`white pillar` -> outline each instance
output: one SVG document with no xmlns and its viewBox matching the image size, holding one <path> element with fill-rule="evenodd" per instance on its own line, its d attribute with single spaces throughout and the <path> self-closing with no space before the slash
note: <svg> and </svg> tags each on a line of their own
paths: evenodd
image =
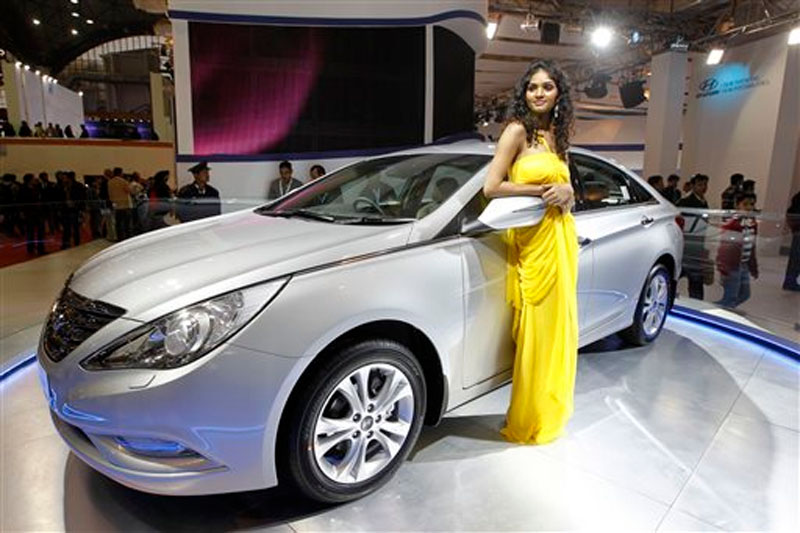
<svg viewBox="0 0 800 533">
<path fill-rule="evenodd" d="M 425 26 L 425 70 L 426 68 L 425 78 L 424 127 L 423 143 L 428 144 L 433 141 L 433 126 L 434 84 L 434 26 L 430 24 Z"/>
<path fill-rule="evenodd" d="M 644 177 L 659 173 L 664 176 L 676 172 L 678 165 L 678 157 L 687 69 L 687 54 L 680 52 L 667 52 L 654 57 L 651 62 L 650 93 L 646 125 L 644 164 Z"/>
</svg>

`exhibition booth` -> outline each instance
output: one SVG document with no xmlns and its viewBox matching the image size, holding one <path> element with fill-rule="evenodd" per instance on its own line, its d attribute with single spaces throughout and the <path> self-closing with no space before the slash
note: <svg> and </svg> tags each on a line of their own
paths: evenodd
<svg viewBox="0 0 800 533">
<path fill-rule="evenodd" d="M 2 202 L 2 254 L 21 258 L 0 265 L 0 420 L 3 438 L 0 530 L 136 530 L 402 531 L 447 530 L 783 531 L 800 529 L 800 44 L 800 10 L 793 9 L 686 44 L 679 38 L 645 57 L 619 26 L 608 50 L 589 44 L 601 10 L 586 19 L 538 15 L 539 3 L 476 0 L 249 2 L 170 1 L 134 3 L 169 18 L 169 74 L 151 73 L 151 101 L 163 141 L 0 137 L 0 172 L 9 188 L 25 173 L 72 174 L 81 188 L 100 179 L 105 168 L 140 174 L 142 190 L 119 184 L 130 202 L 125 216 L 70 189 L 50 202 L 97 236 L 57 249 L 68 228 L 47 222 L 43 251 L 33 252 L 27 221 L 37 213 L 25 196 Z M 529 372 L 516 363 L 521 308 L 551 283 L 549 262 L 537 263 L 541 283 L 529 284 L 515 239 L 550 216 L 541 200 L 491 216 L 485 184 L 518 77 L 538 57 L 557 58 L 572 78 L 575 119 L 563 184 L 572 184 L 577 242 L 564 247 L 577 265 L 577 304 L 569 318 L 531 336 L 539 344 L 576 324 L 580 337 L 572 401 L 558 406 L 570 420 L 557 439 L 533 446 L 511 443 L 499 432 L 508 425 L 512 375 Z M 8 123 L 58 121 L 77 130 L 86 122 L 81 95 L 13 62 L 2 60 Z M 622 86 L 640 83 L 642 101 L 623 105 Z M 657 19 L 689 23 L 669 9 Z M 713 62 L 705 49 L 725 49 Z M 556 390 L 536 393 L 551 402 Z"/>
</svg>

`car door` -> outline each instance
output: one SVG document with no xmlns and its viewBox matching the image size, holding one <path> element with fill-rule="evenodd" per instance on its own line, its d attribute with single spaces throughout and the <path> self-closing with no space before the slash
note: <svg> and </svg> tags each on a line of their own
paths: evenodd
<svg viewBox="0 0 800 533">
<path fill-rule="evenodd" d="M 648 241 L 648 230 L 654 221 L 647 211 L 648 203 L 641 193 L 648 194 L 643 188 L 631 180 L 623 171 L 608 163 L 585 154 L 571 154 L 571 164 L 580 181 L 581 201 L 576 214 L 577 233 L 592 250 L 594 261 L 593 273 L 594 277 L 589 304 L 590 311 L 584 318 L 584 331 L 590 335 L 603 328 L 624 321 L 632 314 L 645 278 L 650 268 L 651 247 Z"/>
<path fill-rule="evenodd" d="M 462 380 L 465 388 L 476 385 L 510 369 L 513 363 L 514 347 L 511 337 L 512 311 L 506 296 L 506 277 L 508 269 L 505 231 L 491 231 L 464 238 L 461 247 L 464 287 L 465 333 Z M 591 286 L 593 262 L 590 248 L 582 247 L 579 256 L 578 302 L 580 326 L 584 323 L 583 317 L 588 314 L 589 298 Z M 461 213 L 460 218 L 467 222 L 477 219 L 488 202 L 480 190 Z"/>
</svg>

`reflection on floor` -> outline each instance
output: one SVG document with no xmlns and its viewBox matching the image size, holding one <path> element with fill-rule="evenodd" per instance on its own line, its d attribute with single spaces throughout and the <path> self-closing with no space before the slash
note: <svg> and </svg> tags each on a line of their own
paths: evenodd
<svg viewBox="0 0 800 533">
<path fill-rule="evenodd" d="M 367 530 L 554 530 L 567 529 L 663 531 L 678 530 L 798 530 L 798 398 L 800 365 L 756 346 L 677 319 L 670 319 L 666 331 L 653 346 L 626 349 L 614 336 L 582 350 L 577 381 L 576 410 L 565 437 L 549 446 L 529 447 L 506 444 L 498 435 L 510 391 L 506 386 L 449 414 L 439 427 L 425 429 L 411 458 L 388 485 L 368 498 L 341 506 L 318 506 L 281 489 L 218 496 L 174 498 L 144 494 L 123 487 L 91 470 L 68 452 L 52 427 L 34 365 L 17 373 L 0 385 L 2 436 L 2 477 L 0 530 L 272 530 L 276 531 Z"/>
</svg>

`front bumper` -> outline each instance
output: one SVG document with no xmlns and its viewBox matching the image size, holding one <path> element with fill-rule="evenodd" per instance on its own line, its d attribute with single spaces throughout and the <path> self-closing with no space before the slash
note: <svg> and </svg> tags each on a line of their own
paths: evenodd
<svg viewBox="0 0 800 533">
<path fill-rule="evenodd" d="M 76 455 L 93 468 L 126 486 L 147 492 L 172 495 L 196 495 L 261 489 L 276 485 L 275 444 L 280 417 L 296 376 L 301 371 L 302 359 L 281 357 L 226 344 L 195 363 L 178 369 L 163 371 L 123 370 L 87 372 L 69 358 L 60 363 L 54 363 L 41 353 L 42 378 L 56 429 Z M 194 453 L 180 456 L 158 456 L 142 454 L 121 445 L 118 437 L 125 439 L 156 439 L 178 444 Z"/>
</svg>

